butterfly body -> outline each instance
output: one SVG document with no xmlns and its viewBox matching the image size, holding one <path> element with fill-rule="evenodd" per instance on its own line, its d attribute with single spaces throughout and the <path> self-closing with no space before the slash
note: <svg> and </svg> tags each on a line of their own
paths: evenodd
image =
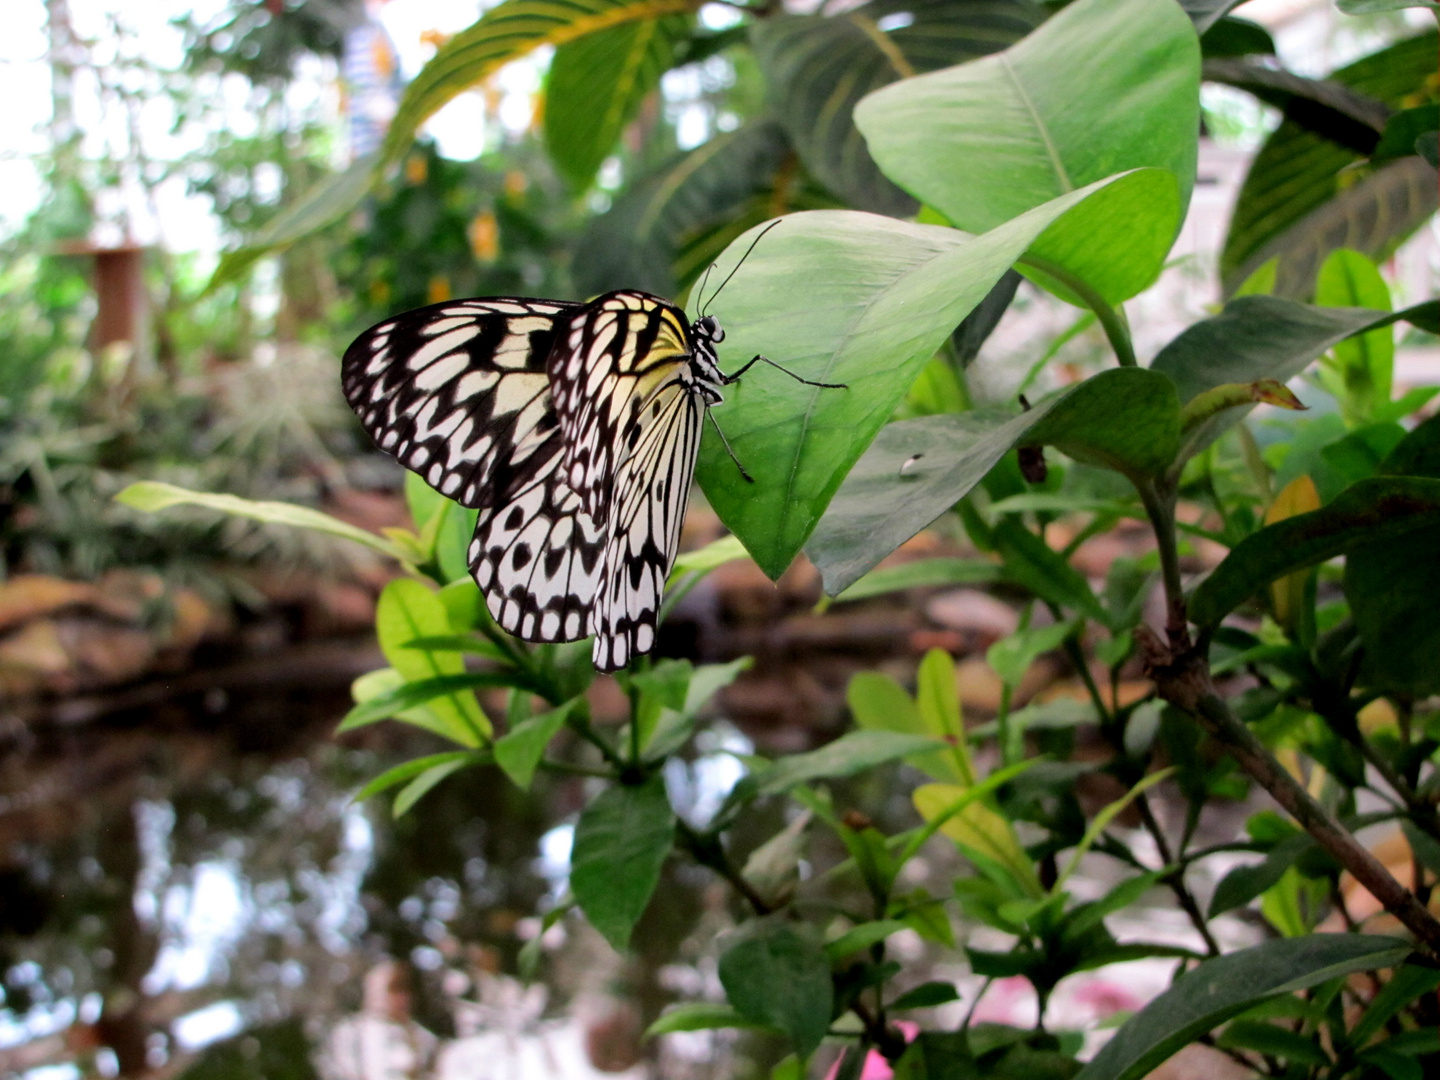
<svg viewBox="0 0 1440 1080">
<path fill-rule="evenodd" d="M 706 409 L 722 401 L 722 388 L 735 380 L 722 374 L 714 347 L 724 336 L 716 320 L 704 316 L 690 323 L 678 306 L 646 293 L 621 289 L 585 303 L 503 297 L 453 301 L 402 314 L 367 330 L 346 350 L 341 379 L 347 399 L 376 443 L 446 496 L 480 511 L 467 561 L 497 623 L 525 641 L 569 641 L 595 635 L 593 660 L 600 670 L 616 670 L 653 647 L 663 585 L 674 561 Z"/>
</svg>

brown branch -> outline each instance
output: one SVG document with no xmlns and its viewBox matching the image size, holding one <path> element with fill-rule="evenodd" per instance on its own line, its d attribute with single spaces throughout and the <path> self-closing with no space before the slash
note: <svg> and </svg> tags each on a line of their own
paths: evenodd
<svg viewBox="0 0 1440 1080">
<path fill-rule="evenodd" d="M 1440 958 L 1440 922 L 1364 847 L 1325 810 L 1274 757 L 1245 724 L 1236 717 L 1214 687 L 1205 658 L 1186 641 L 1179 650 L 1163 642 L 1149 627 L 1142 624 L 1136 635 L 1147 658 L 1147 666 L 1161 697 L 1196 720 L 1209 734 L 1229 750 L 1241 766 L 1334 858 L 1417 938 L 1427 952 Z"/>
</svg>

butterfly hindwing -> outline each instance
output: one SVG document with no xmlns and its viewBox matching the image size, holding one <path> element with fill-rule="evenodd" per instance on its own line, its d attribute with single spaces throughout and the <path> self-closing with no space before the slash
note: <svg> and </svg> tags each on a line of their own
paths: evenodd
<svg viewBox="0 0 1440 1080">
<path fill-rule="evenodd" d="M 486 598 L 489 611 L 501 627 L 527 641 L 575 641 L 592 633 L 592 613 L 604 569 L 604 551 L 607 535 L 581 507 L 579 497 L 559 480 L 557 470 L 563 451 L 557 438 L 528 478 L 513 491 L 509 501 L 481 514 L 469 552 L 469 568 Z"/>
<path fill-rule="evenodd" d="M 697 453 L 705 405 L 679 381 L 672 381 L 645 399 L 639 438 L 622 462 L 615 483 L 614 518 L 605 554 L 605 572 L 594 616 L 594 664 L 600 671 L 613 671 L 653 648 L 664 584 L 675 559 Z"/>
<path fill-rule="evenodd" d="M 551 401 L 546 362 L 565 317 L 582 306 L 559 301 L 499 298 L 448 302 L 406 313 L 367 330 L 347 350 L 342 365 L 342 386 L 348 401 L 377 445 L 460 505 L 485 509 L 503 501 L 524 470 L 523 465 L 556 435 L 557 420 Z"/>
</svg>

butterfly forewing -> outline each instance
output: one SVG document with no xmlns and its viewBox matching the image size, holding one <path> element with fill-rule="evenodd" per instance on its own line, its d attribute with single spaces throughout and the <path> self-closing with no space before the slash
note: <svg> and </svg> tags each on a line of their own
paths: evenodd
<svg viewBox="0 0 1440 1080">
<path fill-rule="evenodd" d="M 350 404 L 375 442 L 450 498 L 466 506 L 485 509 L 503 502 L 517 482 L 523 482 L 524 463 L 559 438 L 545 365 L 564 316 L 582 306 L 559 301 L 497 298 L 449 302 L 409 312 L 369 329 L 349 347 L 342 363 L 342 387 Z"/>
<path fill-rule="evenodd" d="M 676 307 L 642 292 L 622 291 L 604 296 L 570 318 L 551 355 L 549 365 L 554 401 L 566 449 L 562 472 L 565 482 L 579 495 L 586 510 L 600 524 L 608 522 L 617 467 L 638 436 L 641 406 L 688 361 L 690 350 L 683 315 Z"/>
</svg>

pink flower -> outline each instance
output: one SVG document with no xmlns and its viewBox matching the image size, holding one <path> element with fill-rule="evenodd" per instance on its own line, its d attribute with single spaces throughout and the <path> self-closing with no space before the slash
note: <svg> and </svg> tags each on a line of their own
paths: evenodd
<svg viewBox="0 0 1440 1080">
<path fill-rule="evenodd" d="M 872 1049 L 867 1056 L 861 1072 L 859 1080 L 892 1080 L 893 1070 L 880 1051 Z M 920 1033 L 919 1025 L 911 1021 L 900 1020 L 894 1024 L 904 1035 L 908 1043 Z M 826 1076 L 825 1080 L 835 1080 L 842 1062 L 838 1059 Z"/>
</svg>

